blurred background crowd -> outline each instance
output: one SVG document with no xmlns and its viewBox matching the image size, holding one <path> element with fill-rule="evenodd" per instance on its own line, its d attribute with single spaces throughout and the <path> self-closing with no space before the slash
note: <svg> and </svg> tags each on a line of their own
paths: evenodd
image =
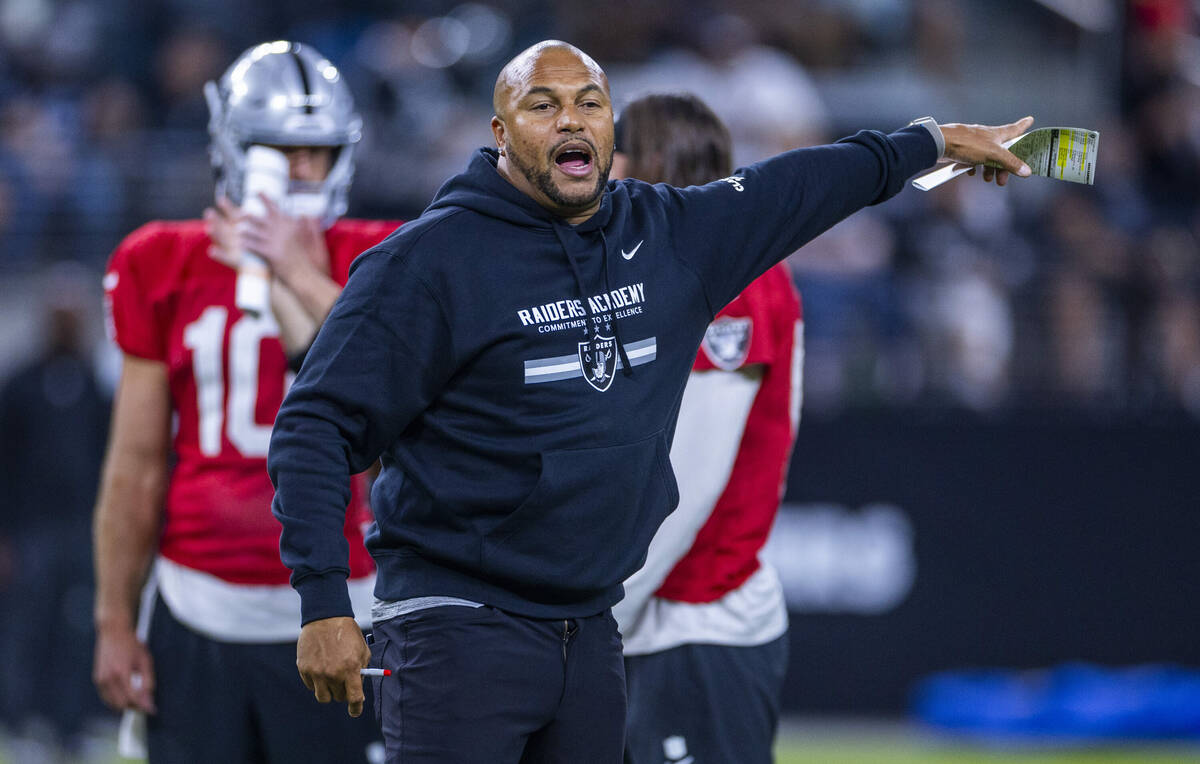
<svg viewBox="0 0 1200 764">
<path fill-rule="evenodd" d="M 6 617 L 37 617 L 54 609 L 14 588 L 13 576 L 57 545 L 87 549 L 87 531 L 116 359 L 103 337 L 100 279 L 108 255 L 123 235 L 152 218 L 195 218 L 212 199 L 203 90 L 244 48 L 268 38 L 310 42 L 342 69 L 366 121 L 351 198 L 351 216 L 413 219 L 476 146 L 490 145 L 491 89 L 501 63 L 532 42 L 553 36 L 578 44 L 607 69 L 618 106 L 647 91 L 691 90 L 705 99 L 733 130 L 738 164 L 869 128 L 889 130 L 920 116 L 994 124 L 1034 114 L 1040 125 L 1096 129 L 1102 135 L 1094 188 L 1034 177 L 1001 190 L 963 177 L 928 194 L 909 188 L 890 203 L 856 215 L 790 258 L 806 317 L 805 417 L 819 421 L 859 410 L 904 409 L 994 420 L 1067 410 L 1101 422 L 1200 419 L 1200 3 L 1191 0 L 498 0 L 467 2 L 340 0 L 0 0 L 0 381 L 0 503 L 0 598 Z M 82 635 L 91 623 L 86 558 L 78 570 L 40 577 L 59 588 L 54 600 Z M 0 652 L 4 662 L 29 659 L 15 647 Z M 9 705 L 29 698 L 11 686 L 3 692 Z"/>
<path fill-rule="evenodd" d="M 5 0 L 0 6 L 0 311 L 5 317 L 0 372 L 17 362 L 36 333 L 15 329 L 37 296 L 27 277 L 68 261 L 97 274 L 120 236 L 150 218 L 194 218 L 211 198 L 202 89 L 244 47 L 271 36 L 311 42 L 343 68 L 368 124 L 352 195 L 352 215 L 414 217 L 475 146 L 489 144 L 490 91 L 498 65 L 526 44 L 550 36 L 573 40 L 608 68 L 618 104 L 648 90 L 695 90 L 734 128 L 739 164 L 867 127 L 889 129 L 927 112 L 944 121 L 1004 122 L 1033 112 L 1041 124 L 1099 129 L 1102 145 L 1094 189 L 1034 179 L 1011 194 L 960 180 L 927 195 L 908 189 L 899 200 L 849 221 L 792 259 L 806 303 L 809 342 L 808 409 L 812 416 L 856 406 L 920 405 L 965 407 L 986 412 L 1049 404 L 1084 407 L 1101 413 L 1200 412 L 1200 312 L 1196 250 L 1200 229 L 1200 46 L 1192 0 L 1052 0 L 993 3 L 982 0 L 743 0 L 739 2 L 511 0 L 478 3 L 290 2 L 74 0 Z"/>
</svg>

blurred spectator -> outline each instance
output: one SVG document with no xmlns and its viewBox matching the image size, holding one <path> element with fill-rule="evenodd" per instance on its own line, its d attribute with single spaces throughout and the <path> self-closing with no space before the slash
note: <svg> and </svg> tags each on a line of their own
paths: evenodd
<svg viewBox="0 0 1200 764">
<path fill-rule="evenodd" d="M 1160 226 L 1147 235 L 1144 255 L 1146 276 L 1156 297 L 1154 310 L 1148 319 L 1144 346 L 1148 348 L 1146 366 L 1164 397 L 1156 405 L 1176 406 L 1200 418 L 1200 242 L 1192 232 L 1182 227 Z"/>
<path fill-rule="evenodd" d="M 72 164 L 67 138 L 50 111 L 47 103 L 28 96 L 11 99 L 0 108 L 0 148 L 14 191 L 14 213 L 10 234 L 17 246 L 16 251 L 24 261 L 16 264 L 29 267 L 40 257 L 46 245 L 44 239 L 56 201 L 70 191 Z"/>
<path fill-rule="evenodd" d="M 28 0 L 17 2 L 11 0 L 0 5 L 0 39 L 11 57 L 15 68 L 22 73 L 25 83 L 43 87 L 73 83 L 86 75 L 89 68 L 95 64 L 100 49 L 102 18 L 106 5 L 102 0 Z"/>
<path fill-rule="evenodd" d="M 1121 105 L 1126 115 L 1131 118 L 1142 155 L 1142 184 L 1147 197 L 1155 206 L 1158 218 L 1174 222 L 1195 222 L 1200 201 L 1200 186 L 1196 182 L 1200 167 L 1200 65 L 1195 56 L 1197 17 L 1200 11 L 1185 0 L 1131 0 L 1128 7 L 1121 89 Z"/>
<path fill-rule="evenodd" d="M 1200 417 L 1200 304 L 1194 291 L 1177 290 L 1167 296 L 1160 304 L 1155 323 L 1155 345 L 1160 348 L 1162 373 L 1167 390 L 1172 399 L 1194 416 Z"/>
<path fill-rule="evenodd" d="M 1132 254 L 1130 238 L 1104 218 L 1095 194 L 1072 190 L 1059 195 L 1047 208 L 1048 225 L 1043 242 L 1042 260 L 1052 265 L 1047 271 L 1046 306 L 1047 325 L 1043 328 L 1050 340 L 1051 361 L 1048 391 L 1059 398 L 1089 405 L 1126 405 L 1139 396 L 1139 360 L 1143 353 L 1139 339 L 1146 319 L 1148 294 Z"/>
<path fill-rule="evenodd" d="M 4 591 L 6 615 L 0 627 L 0 659 L 3 663 L 3 704 L 7 720 L 17 733 L 34 734 L 40 725 L 50 724 L 58 740 L 69 749 L 78 745 L 85 720 L 100 709 L 88 672 L 93 639 L 90 612 L 93 581 L 90 550 L 90 521 L 108 420 L 109 403 L 96 379 L 85 337 L 100 295 L 94 293 L 95 275 L 77 266 L 65 264 L 49 271 L 43 291 L 45 338 L 36 357 L 13 374 L 0 391 L 0 528 L 5 564 L 0 566 L 0 588 Z"/>
<path fill-rule="evenodd" d="M 144 154 L 148 137 L 145 128 L 145 104 L 142 96 L 132 82 L 113 76 L 101 81 L 87 91 L 81 106 L 86 137 L 85 148 L 86 161 L 97 166 L 96 173 L 103 181 L 102 187 L 90 189 L 93 196 L 102 194 L 108 196 L 114 208 L 105 216 L 103 228 L 96 231 L 94 240 L 88 243 L 85 250 L 100 265 L 103 257 L 114 248 L 121 235 L 146 219 L 138 195 L 133 191 L 149 184 L 145 175 Z"/>
<path fill-rule="evenodd" d="M 1186 223 L 1194 217 L 1200 201 L 1200 135 L 1200 87 L 1181 81 L 1174 81 L 1163 85 L 1141 103 L 1135 115 L 1137 136 L 1143 155 L 1143 185 L 1145 194 L 1157 210 L 1157 217 L 1168 222 Z"/>
<path fill-rule="evenodd" d="M 962 4 L 953 0 L 915 0 L 912 11 L 914 41 L 920 66 L 928 73 L 940 78 L 957 80 L 960 74 L 967 25 Z"/>
<path fill-rule="evenodd" d="M 1125 325 L 1120 316 L 1110 309 L 1100 286 L 1076 270 L 1069 269 L 1060 273 L 1050 285 L 1048 311 L 1052 361 L 1050 389 L 1066 394 L 1066 398 L 1083 403 L 1115 402 L 1119 395 L 1122 376 L 1119 372 L 1124 360 Z"/>
<path fill-rule="evenodd" d="M 149 136 L 143 147 L 145 162 L 154 169 L 154 176 L 143 183 L 143 213 L 147 218 L 184 219 L 192 216 L 211 201 L 211 172 L 206 155 L 208 111 L 203 96 L 203 82 L 219 77 L 225 62 L 232 56 L 215 32 L 182 26 L 164 39 L 155 56 L 156 91 L 149 105 L 160 129 Z"/>
<path fill-rule="evenodd" d="M 461 113 L 465 107 L 456 83 L 447 66 L 428 66 L 443 61 L 444 50 L 432 50 L 432 39 L 414 47 L 416 33 L 426 20 L 415 18 L 406 20 L 394 19 L 378 21 L 365 29 L 354 50 L 354 59 L 366 76 L 368 101 L 373 107 L 369 122 L 368 145 L 372 147 L 374 161 L 362 163 L 356 175 L 355 192 L 360 197 L 370 195 L 382 215 L 387 207 L 403 209 L 406 216 L 416 217 L 429 202 L 443 180 L 460 169 L 463 146 L 452 140 L 461 125 L 482 125 L 488 119 L 465 119 Z M 411 173 L 410 168 L 423 165 L 425 172 Z M 488 137 L 480 131 L 476 146 Z M 396 177 L 406 177 L 406 183 L 395 183 Z"/>
<path fill-rule="evenodd" d="M 899 308 L 893 268 L 895 233 L 874 210 L 864 210 L 832 228 L 787 259 L 805 301 L 806 404 L 818 411 L 836 411 L 847 405 L 910 400 L 919 381 L 913 378 L 915 346 Z"/>
<path fill-rule="evenodd" d="M 556 32 L 562 39 L 576 42 L 589 51 L 599 61 L 642 62 L 650 58 L 663 43 L 672 29 L 678 29 L 680 20 L 687 17 L 691 4 L 676 0 L 648 4 L 642 0 L 611 0 L 605 3 L 596 3 L 585 0 L 566 0 L 555 4 L 560 29 Z"/>
<path fill-rule="evenodd" d="M 1098 195 L 1105 220 L 1126 234 L 1135 236 L 1145 231 L 1151 224 L 1154 211 L 1152 205 L 1143 192 L 1141 184 L 1143 178 L 1142 157 L 1136 134 L 1130 125 L 1112 118 L 1100 127 L 1100 132 L 1103 137 L 1102 177 L 1092 191 Z"/>
<path fill-rule="evenodd" d="M 743 17 L 728 13 L 700 16 L 691 31 L 690 47 L 669 49 L 644 65 L 632 68 L 614 67 L 609 71 L 614 93 L 620 104 L 647 92 L 690 92 L 702 94 L 715 113 L 729 126 L 734 142 L 734 166 L 749 164 L 782 151 L 819 142 L 827 128 L 827 112 L 813 83 L 801 64 L 783 51 L 761 44 L 759 31 Z"/>
<path fill-rule="evenodd" d="M 918 199 L 930 207 L 924 214 L 907 216 L 900 224 L 903 312 L 915 326 L 920 340 L 922 365 L 920 391 L 924 401 L 989 411 L 1009 402 L 1017 330 L 1014 295 L 1032 277 L 1035 254 L 1014 223 L 1015 211 L 1009 196 L 965 183 L 954 183 Z"/>
<path fill-rule="evenodd" d="M 768 30 L 771 41 L 798 58 L 805 66 L 828 70 L 849 68 L 862 59 L 869 49 L 869 33 L 862 27 L 862 19 L 856 14 L 855 10 L 871 12 L 872 3 L 858 4 L 855 8 L 846 3 L 829 0 L 801 0 L 790 3 L 779 3 L 766 0 L 753 0 L 738 7 L 741 13 L 756 20 L 760 29 Z M 877 8 L 889 3 L 880 3 L 873 6 Z"/>
<path fill-rule="evenodd" d="M 953 273 L 932 283 L 925 312 L 926 352 L 930 369 L 931 388 L 950 403 L 981 411 L 994 409 L 1005 402 L 1009 389 L 1009 366 L 1014 343 L 1014 327 L 1009 295 L 981 262 L 966 270 Z"/>
<path fill-rule="evenodd" d="M 73 102 L 47 101 L 24 95 L 7 103 L 0 112 L 0 160 L 13 191 L 8 217 L 0 228 L 15 246 L 6 253 L 10 266 L 28 267 L 40 260 L 73 259 L 98 262 L 115 234 L 124 205 L 123 190 L 116 167 L 78 130 L 79 110 Z"/>
<path fill-rule="evenodd" d="M 196 134 L 202 144 L 206 139 L 203 126 L 207 124 L 208 110 L 202 94 L 204 83 L 219 76 L 228 57 L 225 45 L 217 35 L 203 28 L 181 27 L 166 38 L 156 54 L 155 72 L 157 76 L 158 100 L 157 107 L 162 126 L 170 130 Z"/>
<path fill-rule="evenodd" d="M 1188 9 L 1188 0 L 1131 0 L 1127 3 L 1125 52 L 1123 61 L 1122 106 L 1126 113 L 1133 112 L 1149 96 L 1159 91 L 1164 83 L 1176 77 L 1187 65 L 1188 50 L 1191 44 L 1189 37 L 1195 33 L 1195 10 Z"/>
<path fill-rule="evenodd" d="M 383 216 L 415 217 L 426 206 L 444 179 L 462 170 L 462 156 L 492 140 L 487 125 L 491 115 L 490 99 L 496 65 L 511 53 L 515 35 L 513 14 L 491 5 L 471 2 L 459 4 L 444 15 L 418 14 L 413 6 L 406 6 L 407 14 L 382 17 L 363 27 L 347 59 L 356 67 L 354 79 L 367 106 L 364 148 L 373 158 L 361 166 L 356 176 L 354 200 L 367 211 Z M 534 2 L 506 2 L 504 6 L 538 5 Z M 535 16 L 525 15 L 526 27 Z"/>
<path fill-rule="evenodd" d="M 559 35 L 600 52 L 621 103 L 647 90 L 699 92 L 734 131 L 736 163 L 841 134 L 833 118 L 890 126 L 910 103 L 979 104 L 978 92 L 1005 80 L 981 65 L 979 22 L 998 19 L 995 5 L 978 0 L 746 0 L 739 2 L 664 0 L 593 7 L 578 0 L 496 0 L 442 4 L 426 0 L 397 7 L 375 0 L 310 0 L 300 3 L 168 0 L 135 6 L 132 0 L 9 0 L 0 11 L 0 272 L 30 271 L 49 260 L 99 261 L 116 236 L 149 218 L 185 218 L 207 202 L 212 182 L 203 151 L 205 113 L 198 86 L 247 42 L 293 29 L 352 68 L 366 125 L 351 212 L 390 216 L 421 211 L 443 179 L 459 169 L 465 149 L 490 142 L 480 95 L 491 91 L 493 66 L 530 40 Z M 1120 111 L 1087 113 L 1103 137 L 1095 187 L 1075 188 L 1035 178 L 996 204 L 971 198 L 981 184 L 956 183 L 850 221 L 811 245 L 793 261 L 808 299 L 809 405 L 815 413 L 844 406 L 989 400 L 988 406 L 1050 400 L 1125 410 L 1186 406 L 1180 351 L 1167 351 L 1164 337 L 1183 337 L 1192 281 L 1159 284 L 1163 242 L 1200 239 L 1200 68 L 1195 59 L 1198 8 L 1187 0 L 1129 0 L 1119 36 L 1075 30 L 1079 45 L 1061 46 L 1063 26 L 1029 27 L 1027 49 L 1045 50 L 1045 70 L 1104 69 L 1120 57 L 1110 93 L 1077 96 L 1087 103 L 1111 103 Z M 986 373 L 964 348 L 987 336 L 986 348 L 1008 356 Z M 1022 84 L 1032 103 L 1061 103 L 1052 90 L 1061 78 Z M 1008 15 L 1027 19 L 1036 10 L 1020 4 Z M 1038 113 L 1042 124 L 1060 124 L 1056 111 Z M 1078 80 L 1082 88 L 1105 85 L 1098 77 Z M 919 215 L 930 203 L 940 210 L 933 219 Z"/>
<path fill-rule="evenodd" d="M 28 171 L 18 157 L 5 148 L 3 138 L 3 117 L 0 115 L 0 272 L 29 267 L 33 261 L 41 228 L 41 220 L 44 215 L 44 206 L 38 206 L 37 201 L 29 191 L 31 184 Z"/>
</svg>

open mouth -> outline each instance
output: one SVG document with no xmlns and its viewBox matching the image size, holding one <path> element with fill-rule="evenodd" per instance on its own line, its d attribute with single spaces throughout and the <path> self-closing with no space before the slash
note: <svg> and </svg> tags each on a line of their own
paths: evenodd
<svg viewBox="0 0 1200 764">
<path fill-rule="evenodd" d="M 554 160 L 558 168 L 564 173 L 572 177 L 585 177 L 590 174 L 593 163 L 592 153 L 590 147 L 580 142 L 574 142 L 563 145 L 556 153 Z"/>
</svg>

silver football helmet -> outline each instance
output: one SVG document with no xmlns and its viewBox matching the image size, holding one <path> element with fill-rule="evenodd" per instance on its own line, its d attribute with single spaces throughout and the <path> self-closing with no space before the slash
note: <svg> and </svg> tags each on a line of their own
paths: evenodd
<svg viewBox="0 0 1200 764">
<path fill-rule="evenodd" d="M 328 226 L 346 211 L 348 192 L 353 174 L 353 150 L 361 135 L 362 120 L 355 111 L 352 95 L 337 69 L 326 58 L 309 46 L 287 41 L 265 42 L 246 51 L 229 67 L 218 82 L 206 82 L 204 91 L 209 110 L 210 155 L 216 182 L 216 192 L 241 205 L 247 147 L 253 144 L 280 146 L 326 146 L 335 148 L 334 164 L 322 183 L 291 182 L 285 206 L 291 214 L 318 217 Z"/>
</svg>

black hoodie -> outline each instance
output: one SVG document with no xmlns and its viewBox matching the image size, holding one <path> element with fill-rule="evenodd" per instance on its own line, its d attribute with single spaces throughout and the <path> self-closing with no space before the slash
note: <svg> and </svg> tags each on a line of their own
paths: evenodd
<svg viewBox="0 0 1200 764">
<path fill-rule="evenodd" d="M 609 182 L 597 214 L 576 227 L 556 218 L 497 173 L 495 152 L 481 149 L 465 173 L 448 180 L 424 214 L 360 257 L 277 416 L 267 465 L 277 490 L 273 511 L 282 524 L 281 553 L 302 598 L 303 621 L 351 614 L 345 583 L 348 548 L 342 529 L 350 474 L 383 462 L 371 499 L 377 520 L 366 541 L 379 567 L 375 594 L 386 601 L 426 596 L 457 596 L 532 617 L 561 618 L 596 614 L 622 598 L 622 581 L 640 567 L 654 532 L 679 499 L 668 455 L 683 388 L 703 334 L 716 312 L 766 269 L 849 214 L 895 195 L 910 176 L 936 161 L 935 141 L 924 127 L 908 127 L 888 136 L 868 130 L 834 145 L 788 152 L 705 186 L 682 189 L 628 180 Z"/>
</svg>

